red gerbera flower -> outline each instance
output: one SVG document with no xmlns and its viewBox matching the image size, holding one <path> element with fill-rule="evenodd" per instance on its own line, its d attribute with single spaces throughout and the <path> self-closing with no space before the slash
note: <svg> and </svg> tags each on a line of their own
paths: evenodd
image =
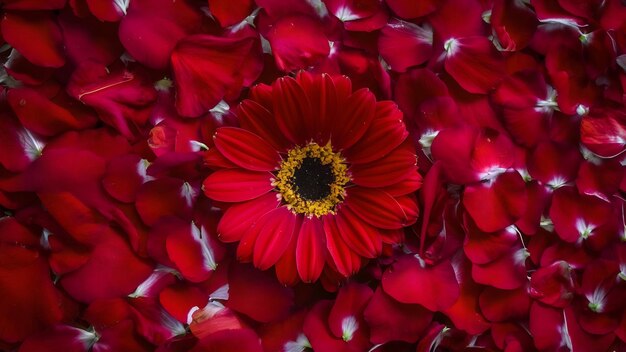
<svg viewBox="0 0 626 352">
<path fill-rule="evenodd" d="M 400 229 L 416 221 L 418 210 L 413 193 L 420 187 L 421 180 L 417 170 L 414 146 L 406 140 L 407 134 L 401 113 L 395 104 L 387 101 L 376 102 L 374 95 L 366 89 L 353 91 L 349 78 L 301 73 L 295 79 L 288 77 L 278 79 L 272 86 L 260 85 L 253 88 L 249 99 L 241 103 L 237 112 L 241 128 L 225 127 L 218 129 L 213 138 L 218 154 L 209 152 L 208 160 L 219 160 L 220 168 L 206 179 L 203 186 L 206 195 L 216 201 L 233 203 L 225 212 L 218 226 L 219 237 L 226 242 L 239 242 L 237 253 L 240 260 L 251 261 L 262 271 L 276 265 L 277 276 L 284 283 L 295 283 L 299 277 L 306 282 L 316 281 L 326 264 L 346 277 L 362 267 L 363 258 L 373 258 L 381 254 L 383 243 L 395 242 Z"/>
</svg>

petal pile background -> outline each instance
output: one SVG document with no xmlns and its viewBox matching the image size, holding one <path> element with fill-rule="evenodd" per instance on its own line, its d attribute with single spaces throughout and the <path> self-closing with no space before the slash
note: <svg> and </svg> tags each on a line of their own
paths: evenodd
<svg viewBox="0 0 626 352">
<path fill-rule="evenodd" d="M 211 352 L 394 351 L 625 351 L 626 341 L 626 4 L 620 0 L 174 0 L 1 0 L 0 183 L 0 350 L 24 352 L 207 351 Z M 218 239 L 218 226 L 228 206 L 205 195 L 206 177 L 233 164 L 216 151 L 213 135 L 219 127 L 240 126 L 244 98 L 262 102 L 273 98 L 261 88 L 302 72 L 348 77 L 354 91 L 365 88 L 392 111 L 396 103 L 409 133 L 406 144 L 414 145 L 423 182 L 416 195 L 420 208 L 417 222 L 386 237 L 374 258 L 349 257 L 360 270 L 352 276 L 324 272 L 318 282 L 284 285 L 273 268 L 262 272 L 238 256 L 237 245 Z M 313 237 L 307 240 L 321 249 L 325 246 Z"/>
</svg>

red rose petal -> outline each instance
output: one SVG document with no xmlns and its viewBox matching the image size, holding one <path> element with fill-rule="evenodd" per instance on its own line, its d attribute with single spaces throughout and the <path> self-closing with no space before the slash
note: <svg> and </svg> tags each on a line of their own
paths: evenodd
<svg viewBox="0 0 626 352">
<path fill-rule="evenodd" d="M 279 283 L 271 273 L 267 271 L 263 272 L 257 270 L 248 265 L 236 264 L 230 267 L 229 276 L 229 298 L 227 302 L 228 306 L 233 309 L 248 316 L 257 321 L 266 323 L 286 317 L 293 304 L 293 291 L 289 288 L 285 287 Z"/>
<path fill-rule="evenodd" d="M 324 29 L 321 22 L 316 21 L 308 17 L 295 15 L 282 17 L 272 25 L 271 29 L 267 35 L 277 67 L 281 70 L 287 72 L 305 68 L 316 65 L 328 56 L 330 49 L 328 40 L 324 34 Z"/>
<path fill-rule="evenodd" d="M 188 183 L 178 179 L 164 177 L 144 183 L 137 194 L 135 206 L 142 220 L 148 225 L 152 225 L 161 218 L 174 214 L 184 219 L 189 219 L 191 214 L 191 210 L 197 196 L 197 191 Z"/>
<path fill-rule="evenodd" d="M 500 230 L 512 224 L 522 216 L 526 208 L 527 196 L 525 183 L 521 176 L 515 171 L 504 173 L 500 175 L 492 182 L 467 186 L 463 196 L 463 205 L 481 230 L 488 232 L 492 232 Z"/>
<path fill-rule="evenodd" d="M 166 248 L 170 258 L 184 278 L 192 282 L 200 282 L 209 278 L 217 266 L 217 262 L 221 259 L 222 252 L 211 239 L 204 227 L 199 228 L 193 223 L 190 224 L 180 221 L 179 230 L 171 232 L 166 240 Z"/>
<path fill-rule="evenodd" d="M 409 0 L 388 0 L 387 4 L 392 10 L 396 14 L 402 18 L 409 19 L 414 18 L 421 17 L 433 12 L 437 9 L 437 1 L 433 0 L 429 0 L 423 1 L 418 2 Z"/>
<path fill-rule="evenodd" d="M 484 94 L 496 85 L 496 83 L 504 77 L 504 62 L 501 55 L 493 45 L 491 41 L 484 37 L 464 37 L 466 38 L 452 39 L 446 43 L 446 52 L 445 69 L 464 89 L 471 93 Z"/>
<path fill-rule="evenodd" d="M 125 48 L 133 58 L 151 68 L 158 69 L 163 69 L 167 67 L 172 51 L 179 41 L 183 38 L 200 30 L 202 18 L 202 14 L 186 2 L 173 2 L 166 0 L 141 0 L 130 2 L 128 12 L 121 22 L 119 29 L 119 38 Z"/>
<path fill-rule="evenodd" d="M 389 64 L 391 69 L 398 72 L 404 72 L 410 67 L 419 65 L 425 62 L 430 58 L 432 50 L 433 36 L 432 29 L 418 26 L 412 23 L 396 19 L 391 19 L 387 25 L 381 29 L 381 34 L 378 40 L 378 47 L 381 55 L 385 61 Z M 398 55 L 400 49 L 402 54 Z"/>
<path fill-rule="evenodd" d="M 271 173 L 253 172 L 240 169 L 223 169 L 215 172 L 205 179 L 203 186 L 204 193 L 208 197 L 216 200 L 228 202 L 240 202 L 254 199 L 265 194 L 273 189 L 270 181 Z"/>
<path fill-rule="evenodd" d="M 222 27 L 230 27 L 243 21 L 247 16 L 251 14 L 254 7 L 254 0 L 239 0 L 235 1 L 229 0 L 215 0 L 209 2 L 209 10 L 214 18 L 219 22 Z"/>
<path fill-rule="evenodd" d="M 38 134 L 45 136 L 52 136 L 70 130 L 76 130 L 94 126 L 97 120 L 92 116 L 86 116 L 80 119 L 62 106 L 56 104 L 35 90 L 26 88 L 10 89 L 6 97 L 12 109 L 20 120 L 24 127 Z"/>
<path fill-rule="evenodd" d="M 429 311 L 421 306 L 416 304 L 411 305 L 398 302 L 389 296 L 379 287 L 378 287 L 364 312 L 364 316 L 370 328 L 370 338 L 372 342 L 376 344 L 399 340 L 412 343 L 417 341 L 433 318 L 433 314 Z"/>
<path fill-rule="evenodd" d="M 1 29 L 4 40 L 17 50 L 33 64 L 46 67 L 60 67 L 64 65 L 65 59 L 62 48 L 62 34 L 60 29 L 51 14 L 52 13 L 31 11 L 27 14 L 18 12 L 5 12 L 1 22 Z"/>
<path fill-rule="evenodd" d="M 171 55 L 171 62 L 174 75 L 177 93 L 176 98 L 176 107 L 180 115 L 194 117 L 204 114 L 222 100 L 227 93 L 236 92 L 244 85 L 245 74 L 250 74 L 253 79 L 260 73 L 260 68 L 254 72 L 246 72 L 245 68 L 253 68 L 257 66 L 255 62 L 246 62 L 247 58 L 250 54 L 252 60 L 257 60 L 258 38 L 250 36 L 225 38 L 209 35 L 193 35 L 179 41 Z M 205 77 L 213 77 L 207 81 Z"/>
<path fill-rule="evenodd" d="M 406 255 L 399 258 L 384 274 L 382 280 L 383 289 L 388 294 L 397 300 L 403 303 L 414 303 L 422 305 L 432 311 L 442 310 L 450 307 L 459 298 L 459 286 L 452 266 L 449 261 L 445 261 L 433 266 L 427 266 L 422 259 L 415 256 Z"/>
<path fill-rule="evenodd" d="M 486 318 L 493 322 L 499 322 L 516 319 L 522 319 L 528 315 L 531 303 L 527 287 L 523 287 L 513 290 L 501 290 L 487 286 L 480 295 L 479 302 L 481 310 Z"/>
</svg>

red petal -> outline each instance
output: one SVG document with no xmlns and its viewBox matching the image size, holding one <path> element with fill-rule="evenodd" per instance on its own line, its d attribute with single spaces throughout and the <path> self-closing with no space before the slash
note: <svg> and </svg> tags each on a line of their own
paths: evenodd
<svg viewBox="0 0 626 352">
<path fill-rule="evenodd" d="M 44 258 L 40 256 L 38 252 L 24 248 L 20 245 L 0 243 L 0 284 L 3 288 L 3 298 L 0 302 L 0 340 L 13 343 L 22 340 L 33 333 L 59 321 L 62 317 L 61 297 L 50 277 L 50 270 Z M 7 224 L 8 220 L 2 220 L 0 224 Z M 3 230 L 8 230 L 3 225 Z"/>
<path fill-rule="evenodd" d="M 421 258 L 411 255 L 401 256 L 384 274 L 382 280 L 383 289 L 388 294 L 397 300 L 404 303 L 414 303 L 422 305 L 432 311 L 436 311 L 445 309 L 453 305 L 459 296 L 459 285 L 457 281 L 453 267 L 449 261 L 444 261 L 434 266 L 427 266 Z"/>
<path fill-rule="evenodd" d="M 229 351 L 252 352 L 262 352 L 263 350 L 258 336 L 253 330 L 246 328 L 242 329 L 222 330 L 201 339 L 189 352 L 218 352 Z"/>
<path fill-rule="evenodd" d="M 90 347 L 98 338 L 95 333 L 66 325 L 52 325 L 52 327 L 46 330 L 30 336 L 22 343 L 19 349 L 20 352 L 37 352 L 41 351 L 58 352 L 82 352 L 87 351 Z"/>
<path fill-rule="evenodd" d="M 288 77 L 281 77 L 273 84 L 272 99 L 276 122 L 283 134 L 292 142 L 296 144 L 304 144 L 308 136 L 317 131 L 307 131 L 306 122 L 314 118 L 311 114 L 311 106 L 309 101 L 305 92 L 295 79 Z"/>
<path fill-rule="evenodd" d="M 277 320 L 286 317 L 293 305 L 294 298 L 292 289 L 285 287 L 279 283 L 269 271 L 262 272 L 255 269 L 248 265 L 235 264 L 231 267 L 229 273 L 229 298 L 227 302 L 228 306 L 233 309 L 248 316 L 257 321 L 265 323 Z"/>
<path fill-rule="evenodd" d="M 373 290 L 366 285 L 352 282 L 341 288 L 338 293 L 328 317 L 328 324 L 331 331 L 337 338 L 342 338 L 346 332 L 344 329 L 345 319 L 353 319 L 357 323 L 356 330 L 350 332 L 349 338 L 348 343 L 355 347 L 359 345 L 366 350 L 370 345 L 367 333 L 365 329 L 366 324 L 362 317 L 362 313 L 373 294 Z"/>
<path fill-rule="evenodd" d="M 229 127 L 218 128 L 213 137 L 215 145 L 221 153 L 234 163 L 241 167 L 254 171 L 271 171 L 278 168 L 280 160 L 280 156 L 272 146 L 260 137 L 244 129 Z"/>
<path fill-rule="evenodd" d="M 522 319 L 528 316 L 531 302 L 527 287 L 523 287 L 513 290 L 501 290 L 488 287 L 481 293 L 479 301 L 480 307 L 482 312 L 486 318 L 493 322 L 502 322 L 507 320 Z"/>
<path fill-rule="evenodd" d="M 62 34 L 57 24 L 54 20 L 51 12 L 41 12 L 29 11 L 28 14 L 17 12 L 5 12 L 2 19 L 1 26 L 2 35 L 5 40 L 31 62 L 36 65 L 47 67 L 60 67 L 64 65 L 65 60 L 62 48 Z"/>
<path fill-rule="evenodd" d="M 499 53 L 490 40 L 485 37 L 464 37 L 466 38 L 452 39 L 447 43 L 445 66 L 446 71 L 466 90 L 471 93 L 484 94 L 494 87 L 499 80 L 505 76 L 504 63 L 501 53 Z"/>
<path fill-rule="evenodd" d="M 388 0 L 387 4 L 392 10 L 397 15 L 402 18 L 409 19 L 414 18 L 421 17 L 433 12 L 437 9 L 437 1 L 433 0 L 420 1 L 404 0 Z"/>
<path fill-rule="evenodd" d="M 243 21 L 247 16 L 251 14 L 254 7 L 254 0 L 239 0 L 235 1 L 229 0 L 215 0 L 209 2 L 209 10 L 214 18 L 219 22 L 222 27 L 230 27 Z"/>
<path fill-rule="evenodd" d="M 606 201 L 610 200 L 610 196 L 617 192 L 624 177 L 626 169 L 616 160 L 609 160 L 598 165 L 587 161 L 582 163 L 578 171 L 578 175 L 576 179 L 576 185 L 580 193 L 600 198 Z"/>
<path fill-rule="evenodd" d="M 347 343 L 333 335 L 328 326 L 328 315 L 331 309 L 332 301 L 326 300 L 322 300 L 315 305 L 307 314 L 303 327 L 303 332 L 308 339 L 312 347 L 316 351 L 324 351 L 347 352 L 352 351 Z"/>
<path fill-rule="evenodd" d="M 533 298 L 545 304 L 560 308 L 566 307 L 574 296 L 574 283 L 572 267 L 565 261 L 559 260 L 548 266 L 540 268 L 532 274 L 530 282 L 529 294 Z"/>
<path fill-rule="evenodd" d="M 101 21 L 105 21 L 116 22 L 123 18 L 126 14 L 127 9 L 122 3 L 114 2 L 106 2 L 95 0 L 86 0 L 86 3 L 91 13 Z"/>
<path fill-rule="evenodd" d="M 626 148 L 626 114 L 622 111 L 605 109 L 607 110 L 596 110 L 583 118 L 581 124 L 581 142 L 593 152 L 601 157 L 608 158 L 613 157 L 623 152 Z"/>
<path fill-rule="evenodd" d="M 5 0 L 3 6 L 4 9 L 9 10 L 59 10 L 64 8 L 66 4 L 67 0 Z"/>
<path fill-rule="evenodd" d="M 432 51 L 433 33 L 431 28 L 426 28 L 418 26 L 412 23 L 396 19 L 391 19 L 387 25 L 381 29 L 381 34 L 378 40 L 378 47 L 381 55 L 385 61 L 389 64 L 391 69 L 398 72 L 404 72 L 410 67 L 419 65 L 425 62 L 430 58 Z M 402 51 L 401 55 L 397 54 Z"/>
<path fill-rule="evenodd" d="M 116 199 L 123 202 L 130 203 L 134 202 L 140 187 L 143 183 L 145 179 L 145 161 L 138 156 L 133 154 L 128 154 L 112 159 L 107 166 L 107 170 L 102 182 L 103 186 L 110 195 Z"/>
<path fill-rule="evenodd" d="M 301 281 L 300 280 L 297 268 L 296 252 L 297 246 L 297 236 L 299 232 L 302 219 L 298 219 L 297 222 L 294 235 L 290 240 L 285 251 L 278 261 L 275 266 L 276 277 L 280 283 L 286 286 L 294 286 Z"/>
<path fill-rule="evenodd" d="M 410 177 L 411 174 L 417 173 L 417 158 L 414 147 L 411 143 L 405 143 L 382 158 L 370 163 L 352 165 L 349 170 L 352 175 L 352 181 L 359 186 L 374 188 L 389 186 Z"/>
<path fill-rule="evenodd" d="M 349 96 L 346 101 L 339 101 L 340 109 L 337 122 L 332 125 L 331 139 L 333 148 L 337 150 L 346 149 L 353 145 L 365 134 L 376 114 L 376 103 L 375 96 L 367 89 L 360 89 Z"/>
<path fill-rule="evenodd" d="M 514 228 L 510 227 L 493 233 L 486 233 L 476 229 L 474 224 L 467 224 L 467 235 L 463 249 L 465 254 L 472 263 L 477 264 L 485 264 L 497 259 L 508 252 L 509 248 L 519 239 L 518 235 Z"/>
<path fill-rule="evenodd" d="M 189 219 L 191 215 L 191 210 L 197 196 L 197 192 L 190 184 L 178 179 L 170 178 L 160 178 L 143 184 L 137 195 L 135 206 L 142 220 L 148 225 L 152 225 L 161 218 L 172 215 L 176 215 L 184 219 Z"/>
<path fill-rule="evenodd" d="M 343 237 L 343 239 L 354 252 L 361 256 L 368 258 L 374 258 L 380 255 L 382 251 L 382 241 L 380 233 L 353 213 L 348 207 L 340 210 L 339 211 L 335 218 L 337 226 Z"/>
<path fill-rule="evenodd" d="M 517 51 L 526 47 L 532 38 L 538 23 L 536 16 L 531 7 L 521 3 L 511 2 L 504 0 L 495 0 L 491 15 L 491 23 L 494 30 L 502 47 L 510 51 Z"/>
<path fill-rule="evenodd" d="M 59 23 L 63 32 L 65 50 L 69 60 L 78 65 L 84 61 L 93 61 L 108 65 L 112 63 L 122 55 L 124 49 L 119 40 L 117 34 L 117 24 L 109 23 L 105 23 L 91 17 L 85 18 L 75 17 L 68 11 L 62 13 L 59 17 Z M 114 2 L 107 2 L 112 5 Z M 98 3 L 107 3 L 98 1 Z"/>
<path fill-rule="evenodd" d="M 230 202 L 239 202 L 254 199 L 274 189 L 270 181 L 271 174 L 263 172 L 253 172 L 240 169 L 226 169 L 214 172 L 206 178 L 203 184 L 203 189 L 206 196 L 215 200 Z"/>
<path fill-rule="evenodd" d="M 199 228 L 193 223 L 186 223 L 182 221 L 178 221 L 177 231 L 172 231 L 166 239 L 166 247 L 169 257 L 186 280 L 193 282 L 200 282 L 209 278 L 212 273 L 216 268 L 222 254 L 213 242 L 204 227 Z"/>
<path fill-rule="evenodd" d="M 254 224 L 249 231 L 257 233 L 253 255 L 253 262 L 256 267 L 262 270 L 266 270 L 277 262 L 283 254 L 290 243 L 293 235 L 299 231 L 299 226 L 296 226 L 298 222 L 297 216 L 285 207 L 281 206 L 267 213 L 264 217 L 265 221 L 260 221 Z"/>
<path fill-rule="evenodd" d="M 557 188 L 572 181 L 575 177 L 580 163 L 582 159 L 578 147 L 570 146 L 562 146 L 549 142 L 545 142 L 536 146 L 529 158 L 527 162 L 528 173 L 534 178 L 540 181 L 544 184 L 552 188 Z"/>
<path fill-rule="evenodd" d="M 251 54 L 252 59 L 258 60 L 255 51 L 258 45 L 258 37 L 229 38 L 206 35 L 193 35 L 179 41 L 171 56 L 171 60 L 177 92 L 176 99 L 176 106 L 179 113 L 184 116 L 195 117 L 205 113 L 219 103 L 227 93 L 238 92 L 244 83 L 245 68 L 256 66 L 246 61 Z M 211 76 L 210 80 L 204 79 Z"/>
<path fill-rule="evenodd" d="M 395 229 L 407 226 L 412 224 L 416 221 L 418 210 L 414 198 L 406 196 L 395 198 L 384 192 L 376 189 L 370 189 L 358 187 L 349 188 L 346 202 L 346 206 L 352 210 L 362 219 L 374 226 L 385 229 Z"/>
<path fill-rule="evenodd" d="M 68 110 L 63 107 L 56 104 L 48 99 L 43 95 L 32 89 L 24 88 L 19 89 L 12 89 L 8 91 L 7 99 L 11 107 L 22 123 L 24 127 L 38 134 L 49 136 L 55 135 L 70 130 L 83 129 L 95 125 L 96 119 L 91 116 L 79 119 Z"/>
<path fill-rule="evenodd" d="M 382 344 L 396 340 L 414 343 L 420 338 L 433 317 L 432 313 L 421 306 L 416 304 L 411 305 L 401 303 L 388 296 L 380 287 L 378 287 L 364 312 L 364 316 L 370 328 L 370 339 L 373 344 Z"/>
<path fill-rule="evenodd" d="M 360 256 L 350 249 L 343 239 L 343 235 L 340 231 L 335 220 L 334 216 L 327 216 L 323 219 L 324 225 L 324 230 L 326 237 L 327 248 L 332 259 L 339 273 L 347 277 L 357 272 L 362 265 Z"/>
<path fill-rule="evenodd" d="M 330 49 L 328 40 L 324 34 L 324 29 L 321 22 L 315 21 L 308 17 L 296 15 L 282 17 L 272 25 L 270 32 L 267 35 L 277 67 L 281 70 L 286 72 L 305 68 L 316 65 L 328 56 Z"/>
<path fill-rule="evenodd" d="M 389 153 L 403 142 L 408 135 L 403 119 L 402 113 L 394 103 L 389 101 L 376 102 L 376 116 L 363 136 L 357 143 L 343 152 L 346 158 L 350 163 L 355 164 L 368 163 L 381 158 Z"/>
<path fill-rule="evenodd" d="M 17 119 L 11 114 L 4 112 L 0 117 L 0 147 L 4 152 L 0 154 L 0 163 L 5 168 L 10 171 L 16 172 L 24 170 L 33 160 L 40 156 L 44 146 L 43 141 L 37 136 L 23 127 Z"/>
<path fill-rule="evenodd" d="M 255 199 L 245 202 L 233 205 L 226 210 L 219 223 L 217 228 L 218 236 L 223 242 L 235 242 L 241 240 L 244 235 L 257 220 L 272 210 L 278 207 L 280 204 L 274 193 L 268 193 Z"/>
<path fill-rule="evenodd" d="M 325 259 L 327 255 L 323 225 L 321 220 L 317 219 L 311 219 L 304 217 L 298 236 L 296 254 L 296 262 L 299 275 L 302 280 L 307 283 L 316 281 L 319 277 L 324 267 Z"/>
<path fill-rule="evenodd" d="M 187 284 L 180 283 L 166 287 L 159 293 L 159 301 L 165 310 L 180 322 L 187 323 L 189 310 L 195 307 L 199 307 L 206 304 L 206 294 L 200 289 L 194 286 L 190 286 Z"/>
<path fill-rule="evenodd" d="M 274 115 L 263 106 L 256 101 L 247 99 L 240 104 L 236 113 L 239 118 L 241 127 L 254 133 L 260 137 L 268 143 L 270 143 L 275 150 L 284 151 L 286 146 L 286 141 L 277 124 Z"/>
<path fill-rule="evenodd" d="M 186 2 L 162 0 L 140 0 L 131 2 L 127 14 L 120 23 L 119 36 L 121 42 L 132 57 L 148 67 L 156 69 L 165 69 L 173 49 L 181 39 L 201 29 L 202 13 Z"/>
<path fill-rule="evenodd" d="M 317 117 L 303 120 L 306 129 L 309 133 L 314 141 L 321 145 L 325 145 L 330 139 L 330 132 L 333 120 L 336 116 L 339 107 L 337 102 L 340 94 L 335 86 L 335 81 L 339 82 L 342 78 L 332 77 L 327 74 L 318 75 L 309 73 L 305 71 L 300 71 L 296 77 L 296 79 L 305 92 L 310 103 L 311 111 L 311 116 Z"/>
<path fill-rule="evenodd" d="M 485 264 L 472 264 L 472 278 L 478 283 L 489 285 L 493 287 L 508 290 L 516 289 L 528 282 L 525 263 L 529 254 L 527 250 L 519 245 L 515 245 L 509 249 L 508 253 L 489 263 Z"/>
<path fill-rule="evenodd" d="M 494 181 L 487 183 L 483 183 L 467 186 L 463 195 L 463 205 L 481 230 L 488 232 L 492 232 L 500 230 L 512 224 L 522 216 L 526 208 L 527 196 L 525 183 L 521 176 L 515 171 L 500 174 Z"/>
</svg>

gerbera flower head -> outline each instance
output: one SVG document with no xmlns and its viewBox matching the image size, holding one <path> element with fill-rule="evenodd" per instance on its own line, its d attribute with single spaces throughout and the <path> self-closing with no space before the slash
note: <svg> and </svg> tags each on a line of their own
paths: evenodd
<svg viewBox="0 0 626 352">
<path fill-rule="evenodd" d="M 416 222 L 418 210 L 413 193 L 421 186 L 421 178 L 417 171 L 415 151 L 407 136 L 402 114 L 394 103 L 386 101 L 376 102 L 375 96 L 367 89 L 353 91 L 349 78 L 341 76 L 318 75 L 302 72 L 295 78 L 282 77 L 271 85 L 259 85 L 253 88 L 249 98 L 241 103 L 237 111 L 240 127 L 221 127 L 214 134 L 215 149 L 208 151 L 207 161 L 218 169 L 204 180 L 203 189 L 207 196 L 228 206 L 218 226 L 219 237 L 225 242 L 239 242 L 237 254 L 241 261 L 251 261 L 259 268 L 265 270 L 275 265 L 278 277 L 284 283 L 294 283 L 301 279 L 309 283 L 319 278 L 325 266 L 347 277 L 359 269 L 367 258 L 374 258 L 382 253 L 383 243 L 394 243 L 402 238 L 401 229 Z"/>
</svg>

